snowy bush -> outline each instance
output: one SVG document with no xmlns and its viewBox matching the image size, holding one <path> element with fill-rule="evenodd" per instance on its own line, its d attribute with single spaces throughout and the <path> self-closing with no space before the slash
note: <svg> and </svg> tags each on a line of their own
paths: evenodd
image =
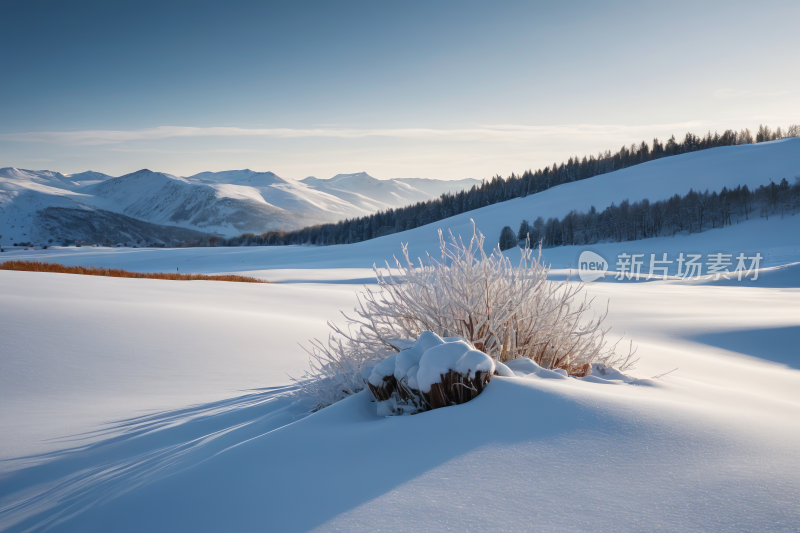
<svg viewBox="0 0 800 533">
<path fill-rule="evenodd" d="M 393 274 L 388 263 L 386 274 L 374 267 L 379 290 L 364 289 L 353 317 L 345 314 L 346 328 L 329 323 L 333 331 L 326 344 L 315 339 L 310 350 L 311 370 L 297 383 L 323 407 L 363 389 L 378 364 L 406 348 L 426 330 L 444 338 L 457 337 L 498 363 L 528 357 L 545 369 L 563 369 L 567 374 L 580 377 L 590 374 L 593 362 L 623 370 L 634 363 L 632 351 L 620 355 L 604 340 L 608 329 L 602 326 L 606 314 L 589 316 L 591 300 L 579 298 L 583 290 L 583 284 L 547 281 L 548 268 L 541 264 L 541 247 L 536 255 L 527 243 L 516 266 L 498 247 L 488 256 L 484 250 L 484 237 L 473 225 L 473 236 L 467 243 L 450 233 L 447 241 L 440 230 L 440 258 L 414 264 L 409 256 L 407 246 L 403 246 L 403 262 L 395 258 L 397 274 Z M 380 381 L 381 394 L 388 397 L 395 391 L 396 383 Z M 397 368 L 397 359 L 384 364 Z"/>
<path fill-rule="evenodd" d="M 460 338 L 442 338 L 426 330 L 410 347 L 388 357 L 373 367 L 367 380 L 367 385 L 378 403 L 377 413 L 384 416 L 400 414 L 411 414 L 432 409 L 465 403 L 481 393 L 495 369 L 495 363 L 488 355 L 475 349 Z"/>
</svg>

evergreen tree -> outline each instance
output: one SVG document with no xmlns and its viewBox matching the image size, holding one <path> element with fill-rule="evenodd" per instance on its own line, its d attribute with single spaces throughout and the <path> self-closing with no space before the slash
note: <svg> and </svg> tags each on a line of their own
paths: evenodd
<svg viewBox="0 0 800 533">
<path fill-rule="evenodd" d="M 522 241 L 528 238 L 531 230 L 530 224 L 527 220 L 523 220 L 520 225 L 519 232 L 518 230 L 517 237 L 518 241 Z"/>
<path fill-rule="evenodd" d="M 517 246 L 518 242 L 515 234 L 513 230 L 510 226 L 505 226 L 502 230 L 500 235 L 499 242 L 499 246 L 501 250 L 507 250 Z"/>
</svg>

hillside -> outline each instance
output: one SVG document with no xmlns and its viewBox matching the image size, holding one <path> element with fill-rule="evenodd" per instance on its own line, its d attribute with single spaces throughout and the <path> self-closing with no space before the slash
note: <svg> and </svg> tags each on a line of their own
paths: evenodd
<svg viewBox="0 0 800 533">
<path fill-rule="evenodd" d="M 396 178 L 395 181 L 407 184 L 434 197 L 438 197 L 442 194 L 448 192 L 456 192 L 460 190 L 467 190 L 476 185 L 480 185 L 481 181 L 476 179 L 448 180 L 438 180 L 423 178 Z"/>
<path fill-rule="evenodd" d="M 33 230 L 27 242 L 53 242 L 57 244 L 76 242 L 87 243 L 105 243 L 109 244 L 122 243 L 132 246 L 172 245 L 178 243 L 195 243 L 208 240 L 213 234 L 171 225 L 155 224 L 106 210 L 94 208 L 51 207 L 37 211 L 32 223 Z"/>
<path fill-rule="evenodd" d="M 402 232 L 408 236 L 414 250 L 422 242 L 434 247 L 426 228 L 432 225 L 448 228 L 461 235 L 471 235 L 470 219 L 474 219 L 493 243 L 498 238 L 501 230 L 506 224 L 516 230 L 523 219 L 533 221 L 537 218 L 563 217 L 572 211 L 587 212 L 593 207 L 600 211 L 612 204 L 618 205 L 626 199 L 632 202 L 646 199 L 652 201 L 668 199 L 676 194 L 684 195 L 691 190 L 714 192 L 746 185 L 752 189 L 771 182 L 780 183 L 783 179 L 792 184 L 800 173 L 800 137 L 755 144 L 720 147 L 662 158 L 582 180 L 561 184 L 537 193 L 506 200 L 489 201 L 478 193 L 470 196 L 452 196 L 425 206 L 416 206 L 373 217 L 351 220 L 342 225 L 306 229 L 271 240 L 269 234 L 258 243 L 277 244 L 313 243 L 324 236 L 326 244 L 351 243 L 369 239 L 373 246 L 378 246 L 375 235 L 381 235 L 380 239 L 393 239 L 392 233 Z M 503 189 L 501 183 L 494 189 Z M 475 204 L 484 206 L 476 209 Z"/>
<path fill-rule="evenodd" d="M 118 211 L 128 216 L 152 223 L 197 229 L 207 232 L 226 234 L 233 232 L 249 232 L 261 227 L 280 229 L 299 226 L 313 220 L 268 203 L 258 192 L 249 187 L 233 185 L 214 186 L 194 182 L 188 178 L 182 178 L 147 170 L 146 169 L 88 187 L 85 191 L 94 197 L 94 204 L 105 209 Z"/>
<path fill-rule="evenodd" d="M 800 138 L 792 138 L 772 142 L 716 148 L 664 158 L 577 182 L 564 184 L 531 196 L 507 201 L 452 217 L 447 220 L 405 232 L 402 239 L 410 241 L 414 256 L 435 249 L 435 241 L 431 237 L 430 226 L 449 228 L 458 235 L 471 235 L 471 219 L 473 219 L 494 245 L 503 227 L 509 225 L 516 230 L 523 219 L 562 217 L 571 211 L 588 211 L 593 206 L 599 210 L 626 199 L 633 201 L 647 199 L 652 201 L 666 199 L 675 194 L 685 194 L 689 189 L 719 191 L 724 187 L 733 188 L 740 185 L 747 185 L 751 188 L 787 179 L 791 182 L 800 174 Z"/>
<path fill-rule="evenodd" d="M 355 194 L 363 196 L 380 203 L 382 209 L 407 205 L 430 199 L 435 195 L 424 192 L 397 180 L 379 180 L 364 172 L 351 174 L 339 174 L 329 179 L 318 179 L 311 176 L 300 181 L 314 188 L 345 199 L 351 198 Z"/>
<path fill-rule="evenodd" d="M 362 205 L 370 213 L 395 207 L 401 207 L 419 202 L 437 198 L 445 192 L 455 192 L 468 189 L 481 183 L 480 180 L 473 179 L 451 180 L 441 180 L 417 178 L 397 178 L 389 180 L 379 180 L 364 172 L 350 174 L 339 174 L 329 179 L 320 179 L 313 177 L 306 178 L 301 181 L 311 187 L 338 197 L 355 205 Z"/>
<path fill-rule="evenodd" d="M 49 236 L 39 234 L 34 224 L 40 211 L 49 208 L 79 209 L 88 205 L 91 196 L 77 191 L 83 188 L 62 174 L 48 171 L 30 171 L 12 168 L 2 168 L 0 172 L 0 236 L 0 244 L 10 246 L 13 241 L 29 241 L 33 239 L 49 239 Z"/>
<path fill-rule="evenodd" d="M 255 198 L 259 197 L 269 204 L 313 220 L 327 221 L 362 215 L 371 211 L 362 209 L 325 192 L 315 190 L 300 182 L 284 179 L 271 172 L 257 172 L 246 169 L 220 172 L 206 172 L 190 176 L 187 180 L 209 185 L 217 190 L 217 195 L 234 198 L 241 194 Z"/>
</svg>

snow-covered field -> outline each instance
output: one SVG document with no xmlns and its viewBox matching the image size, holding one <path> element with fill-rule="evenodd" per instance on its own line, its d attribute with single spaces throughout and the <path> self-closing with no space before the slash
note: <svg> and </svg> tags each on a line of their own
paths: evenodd
<svg viewBox="0 0 800 533">
<path fill-rule="evenodd" d="M 298 343 L 326 334 L 326 321 L 353 307 L 359 284 L 371 282 L 370 265 L 390 258 L 408 240 L 414 255 L 436 251 L 436 225 L 353 245 L 325 247 L 149 249 L 67 248 L 5 252 L 1 259 L 33 259 L 151 271 L 249 274 L 276 282 L 268 285 L 103 278 L 0 270 L 0 530 L 21 531 L 347 531 L 798 531 L 800 514 L 800 215 L 756 220 L 695 235 L 596 245 L 590 249 L 610 259 L 621 253 L 762 253 L 762 270 L 757 281 L 706 281 L 599 282 L 586 285 L 600 311 L 610 299 L 610 337 L 632 339 L 639 347 L 635 384 L 526 376 L 493 379 L 481 396 L 469 403 L 407 417 L 379 418 L 364 392 L 311 415 L 289 397 L 291 380 L 306 368 L 307 357 Z M 571 185 L 449 219 L 441 227 L 467 232 L 470 216 L 494 240 L 502 227 L 537 213 L 559 215 L 558 201 L 568 201 Z M 582 248 L 563 247 L 544 251 L 556 278 L 575 265 Z M 660 189 L 632 174 L 630 185 L 652 200 Z M 602 209 L 604 191 L 597 189 L 587 201 Z M 670 194 L 696 184 L 676 177 Z M 692 176 L 711 172 L 712 161 Z"/>
<path fill-rule="evenodd" d="M 296 343 L 325 333 L 325 322 L 354 304 L 354 284 L 369 278 L 368 264 L 341 257 L 342 268 L 283 268 L 327 250 L 297 247 L 282 249 L 143 250 L 79 249 L 9 253 L 10 257 L 46 256 L 63 262 L 104 264 L 159 271 L 171 260 L 183 270 L 255 272 L 281 283 L 265 285 L 104 278 L 0 271 L 2 360 L 2 462 L 0 527 L 17 532 L 55 518 L 55 531 L 274 530 L 278 531 L 469 530 L 795 530 L 800 517 L 800 361 L 796 348 L 800 335 L 800 267 L 789 264 L 777 286 L 739 283 L 721 286 L 671 281 L 591 284 L 588 289 L 603 303 L 610 298 L 613 332 L 636 340 L 641 360 L 633 374 L 646 378 L 678 370 L 642 385 L 598 384 L 569 379 L 495 378 L 482 396 L 468 404 L 405 418 L 379 419 L 363 394 L 305 418 L 303 406 L 291 406 L 281 387 L 305 368 L 306 356 Z M 709 233 L 674 239 L 696 250 Z M 655 240 L 636 243 L 643 249 L 661 250 Z M 763 222 L 782 229 L 782 221 Z"/>
</svg>

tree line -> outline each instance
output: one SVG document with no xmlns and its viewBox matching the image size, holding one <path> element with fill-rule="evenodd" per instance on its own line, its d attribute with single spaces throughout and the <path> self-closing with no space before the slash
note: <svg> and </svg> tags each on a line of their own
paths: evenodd
<svg viewBox="0 0 800 533">
<path fill-rule="evenodd" d="M 509 249 L 529 237 L 532 242 L 541 242 L 543 247 L 551 247 L 563 245 L 588 245 L 600 242 L 616 242 L 631 241 L 661 236 L 673 236 L 679 233 L 697 233 L 706 229 L 719 228 L 730 225 L 757 215 L 763 217 L 793 215 L 800 211 L 800 175 L 792 186 L 785 178 L 778 184 L 772 182 L 752 190 L 745 185 L 730 189 L 725 187 L 719 192 L 702 192 L 691 190 L 683 197 L 677 194 L 668 199 L 652 202 L 646 199 L 632 203 L 625 199 L 618 205 L 613 204 L 602 211 L 598 211 L 593 207 L 587 212 L 572 211 L 562 218 L 551 217 L 547 221 L 538 216 L 533 222 L 523 219 L 516 234 L 509 225 L 502 229 L 499 242 L 501 249 Z"/>
<path fill-rule="evenodd" d="M 716 147 L 755 143 L 800 136 L 800 127 L 793 125 L 784 131 L 779 127 L 774 131 L 768 126 L 761 125 L 755 135 L 748 129 L 727 130 L 722 134 L 708 132 L 705 137 L 687 133 L 680 142 L 673 136 L 664 143 L 654 138 L 652 144 L 645 142 L 624 146 L 614 154 L 610 150 L 581 158 L 572 156 L 567 161 L 534 171 L 530 170 L 504 178 L 497 175 L 468 190 L 443 194 L 437 199 L 332 223 L 321 224 L 290 231 L 270 231 L 259 235 L 251 233 L 229 238 L 215 238 L 207 244 L 214 246 L 268 245 L 287 245 L 298 244 L 327 245 L 355 243 L 411 229 L 439 221 L 452 216 L 497 203 L 538 193 L 561 184 L 577 181 L 662 158 Z"/>
</svg>

